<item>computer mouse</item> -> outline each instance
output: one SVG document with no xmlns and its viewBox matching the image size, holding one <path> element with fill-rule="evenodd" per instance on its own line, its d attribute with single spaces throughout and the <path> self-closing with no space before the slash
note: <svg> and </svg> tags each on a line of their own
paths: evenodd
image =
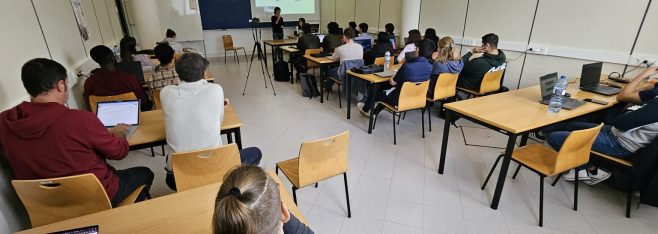
<svg viewBox="0 0 658 234">
<path fill-rule="evenodd" d="M 571 94 L 569 93 L 565 93 L 565 95 L 563 96 L 567 97 L 571 97 Z"/>
</svg>

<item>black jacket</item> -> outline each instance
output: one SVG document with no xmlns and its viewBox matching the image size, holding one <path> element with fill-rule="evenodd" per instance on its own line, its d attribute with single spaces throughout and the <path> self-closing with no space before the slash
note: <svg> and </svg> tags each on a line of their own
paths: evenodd
<svg viewBox="0 0 658 234">
<path fill-rule="evenodd" d="M 502 50 L 498 50 L 500 54 L 496 55 L 488 54 L 486 53 L 479 58 L 471 60 L 470 59 L 473 54 L 470 52 L 463 56 L 464 66 L 459 76 L 458 82 L 458 86 L 461 87 L 473 90 L 479 90 L 482 80 L 484 76 L 490 69 L 499 67 L 506 61 L 506 57 Z"/>
<path fill-rule="evenodd" d="M 303 55 L 307 49 L 315 49 L 320 48 L 321 44 L 321 43 L 318 36 L 311 34 L 305 34 L 299 38 L 297 44 L 297 48 L 299 51 L 299 53 Z"/>
<path fill-rule="evenodd" d="M 342 45 L 342 35 L 338 34 L 327 34 L 323 39 L 322 43 L 322 47 L 326 53 L 327 52 L 333 53 L 334 49 Z"/>
<path fill-rule="evenodd" d="M 658 206 L 658 138 L 651 143 L 651 144 L 646 147 L 642 148 L 633 154 L 632 162 L 633 166 L 632 170 L 633 174 L 634 182 L 640 192 L 640 202 L 646 204 L 653 206 Z"/>
<path fill-rule="evenodd" d="M 386 52 L 389 51 L 391 56 L 391 59 L 394 59 L 394 51 L 392 46 L 390 42 L 384 42 L 382 43 L 378 43 L 374 45 L 373 49 L 364 54 L 364 63 L 367 65 L 374 64 L 375 59 L 378 57 L 384 57 Z"/>
</svg>

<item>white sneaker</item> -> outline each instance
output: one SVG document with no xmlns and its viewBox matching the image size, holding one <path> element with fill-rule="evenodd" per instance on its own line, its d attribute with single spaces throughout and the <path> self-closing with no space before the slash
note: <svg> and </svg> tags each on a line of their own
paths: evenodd
<svg viewBox="0 0 658 234">
<path fill-rule="evenodd" d="M 591 178 L 587 170 L 580 170 L 578 180 L 581 181 L 589 181 Z M 563 175 L 562 178 L 566 181 L 575 181 L 575 170 L 573 169 L 571 169 L 568 173 Z"/>
<path fill-rule="evenodd" d="M 363 110 L 363 108 L 365 105 L 366 104 L 362 102 L 358 102 L 357 105 L 358 108 L 360 112 L 363 116 L 368 117 L 370 116 L 370 113 Z"/>
<path fill-rule="evenodd" d="M 598 170 L 597 168 L 597 173 L 596 175 L 590 174 L 590 180 L 588 180 L 584 181 L 585 184 L 590 185 L 595 185 L 610 178 L 611 174 L 611 173 L 599 168 Z"/>
</svg>

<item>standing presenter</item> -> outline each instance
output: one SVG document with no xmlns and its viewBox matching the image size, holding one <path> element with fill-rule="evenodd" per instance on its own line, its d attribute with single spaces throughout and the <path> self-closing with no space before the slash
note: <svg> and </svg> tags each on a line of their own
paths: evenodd
<svg viewBox="0 0 658 234">
<path fill-rule="evenodd" d="M 273 39 L 276 40 L 280 40 L 284 38 L 283 27 L 284 21 L 281 15 L 281 8 L 279 7 L 275 7 L 274 12 L 274 14 L 271 18 L 273 35 Z M 273 52 L 279 60 L 283 60 L 283 53 L 277 47 Z"/>
</svg>

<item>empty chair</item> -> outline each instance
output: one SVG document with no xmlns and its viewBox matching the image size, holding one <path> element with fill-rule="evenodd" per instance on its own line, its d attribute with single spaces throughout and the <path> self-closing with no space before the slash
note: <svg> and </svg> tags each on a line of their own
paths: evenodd
<svg viewBox="0 0 658 234">
<path fill-rule="evenodd" d="M 243 53 L 244 51 L 246 61 L 248 62 L 248 57 L 247 59 L 246 50 L 245 51 L 244 47 L 234 47 L 233 40 L 231 35 L 223 35 L 222 38 L 223 42 L 223 46 L 225 53 L 225 64 L 226 62 L 226 52 L 229 51 L 233 51 L 234 53 L 234 58 L 238 63 L 239 64 L 239 57 L 237 51 L 239 50 L 243 50 Z"/>
<path fill-rule="evenodd" d="M 278 175 L 279 168 L 293 185 L 292 189 L 293 199 L 297 204 L 296 194 L 296 190 L 313 184 L 317 187 L 317 183 L 336 176 L 342 174 L 344 179 L 345 193 L 346 197 L 348 217 L 352 217 L 351 216 L 347 179 L 349 136 L 349 130 L 335 136 L 319 140 L 302 143 L 298 157 L 293 159 L 277 163 L 275 168 Z"/>
<path fill-rule="evenodd" d="M 106 210 L 112 209 L 111 202 L 106 193 L 102 185 L 94 174 L 89 173 L 80 175 L 56 178 L 35 180 L 13 180 L 12 184 L 15 190 L 26 209 L 29 215 L 32 227 L 36 227 L 69 219 Z M 117 206 L 120 207 L 134 203 L 144 186 L 142 185 Z"/>
<path fill-rule="evenodd" d="M 430 109 L 436 101 L 441 101 L 441 106 L 439 107 L 439 111 L 442 112 L 443 101 L 452 98 L 456 96 L 457 87 L 456 87 L 459 74 L 443 73 L 438 76 L 434 87 L 429 87 L 429 89 L 433 89 L 432 97 L 427 97 L 427 111 L 428 115 L 429 131 L 432 132 L 431 118 L 431 114 Z"/>
<path fill-rule="evenodd" d="M 514 150 L 512 154 L 512 160 L 536 173 L 540 176 L 540 195 L 539 218 L 539 226 L 543 226 L 543 210 L 544 178 L 551 176 L 560 176 L 564 173 L 572 169 L 576 169 L 576 175 L 578 175 L 579 167 L 589 162 L 591 148 L 603 124 L 593 128 L 571 132 L 558 152 L 542 144 L 537 143 L 525 146 Z M 574 191 L 574 202 L 573 209 L 577 211 L 578 189 L 578 176 L 575 176 Z M 504 155 L 500 155 L 496 160 L 486 179 L 481 189 L 484 189 L 497 165 L 497 164 Z M 515 173 L 513 178 L 517 177 Z"/>
<path fill-rule="evenodd" d="M 210 184 L 215 183 L 222 182 L 225 175 L 232 169 L 241 164 L 240 154 L 237 145 L 233 143 L 218 147 L 209 149 L 187 152 L 174 153 L 172 156 L 172 164 L 176 185 L 176 190 L 179 192 Z"/>
<path fill-rule="evenodd" d="M 484 96 L 500 90 L 502 84 L 502 80 L 504 76 L 505 69 L 500 69 L 496 71 L 492 71 L 485 73 L 485 74 L 481 83 L 479 90 L 472 90 L 464 88 L 457 88 L 461 91 L 465 92 L 469 98 L 472 97 Z"/>
<path fill-rule="evenodd" d="M 396 131 L 396 122 L 395 120 L 397 116 L 399 122 L 400 113 L 412 110 L 420 109 L 422 113 L 421 115 L 422 129 L 422 137 L 425 138 L 424 129 L 424 116 L 426 104 L 426 100 L 427 92 L 429 85 L 429 80 L 422 82 L 404 82 L 401 89 L 399 96 L 398 106 L 393 106 L 387 103 L 383 102 L 378 102 L 379 105 L 383 105 L 385 109 L 392 113 L 393 118 L 393 122 L 394 144 L 398 143 L 397 142 Z M 373 129 L 376 124 L 377 118 L 380 116 L 376 114 L 373 125 Z"/>
<path fill-rule="evenodd" d="M 128 93 L 126 93 L 117 95 L 109 96 L 98 96 L 90 95 L 88 101 L 91 109 L 93 113 L 96 113 L 97 107 L 97 103 L 100 102 L 118 101 L 137 100 L 137 99 L 136 95 L 132 92 Z"/>
</svg>

